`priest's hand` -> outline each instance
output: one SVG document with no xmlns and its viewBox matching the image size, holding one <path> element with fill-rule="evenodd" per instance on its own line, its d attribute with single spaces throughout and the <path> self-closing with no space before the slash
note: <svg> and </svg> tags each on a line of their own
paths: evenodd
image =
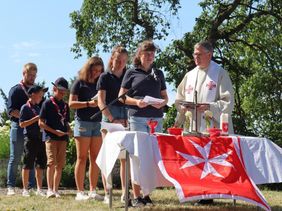
<svg viewBox="0 0 282 211">
<path fill-rule="evenodd" d="M 203 112 L 207 110 L 210 110 L 210 105 L 206 104 L 208 105 L 199 105 L 198 104 L 197 109 L 199 112 Z"/>
</svg>

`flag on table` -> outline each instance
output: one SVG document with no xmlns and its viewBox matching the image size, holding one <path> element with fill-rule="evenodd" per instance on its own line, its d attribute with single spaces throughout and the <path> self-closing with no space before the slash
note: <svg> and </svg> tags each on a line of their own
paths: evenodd
<svg viewBox="0 0 282 211">
<path fill-rule="evenodd" d="M 160 152 L 161 160 L 158 164 L 162 173 L 169 181 L 173 183 L 177 191 L 180 202 L 190 201 L 202 199 L 218 198 L 235 199 L 243 200 L 261 207 L 267 210 L 271 210 L 260 191 L 248 176 L 236 150 L 235 142 L 240 141 L 235 137 L 216 137 L 212 138 L 206 137 L 173 136 L 157 135 L 158 144 Z"/>
</svg>

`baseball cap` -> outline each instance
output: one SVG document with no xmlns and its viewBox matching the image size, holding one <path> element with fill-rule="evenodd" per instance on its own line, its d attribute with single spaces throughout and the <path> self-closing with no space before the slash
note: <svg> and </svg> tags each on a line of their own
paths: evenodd
<svg viewBox="0 0 282 211">
<path fill-rule="evenodd" d="M 68 83 L 66 79 L 62 77 L 58 78 L 54 83 L 52 81 L 52 83 L 57 89 L 64 90 L 68 90 Z"/>
<path fill-rule="evenodd" d="M 31 86 L 28 90 L 27 92 L 30 96 L 32 93 L 37 93 L 41 91 L 46 92 L 48 91 L 48 87 L 46 88 L 43 87 L 39 85 L 35 85 Z"/>
</svg>

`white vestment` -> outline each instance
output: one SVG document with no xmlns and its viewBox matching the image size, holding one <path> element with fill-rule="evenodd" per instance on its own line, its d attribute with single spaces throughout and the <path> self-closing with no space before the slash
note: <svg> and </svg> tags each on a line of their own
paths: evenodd
<svg viewBox="0 0 282 211">
<path fill-rule="evenodd" d="M 215 127 L 219 128 L 220 114 L 223 113 L 229 113 L 229 134 L 234 134 L 231 115 L 233 110 L 234 104 L 234 93 L 229 75 L 224 69 L 215 62 L 211 61 L 207 69 L 204 70 L 197 67 L 187 73 L 186 74 L 177 89 L 177 93 L 175 103 L 177 109 L 180 114 L 178 122 L 182 124 L 185 118 L 184 114 L 181 110 L 179 100 L 194 102 L 194 94 L 197 90 L 197 103 L 208 103 L 213 114 L 214 122 Z M 207 128 L 203 127 L 205 121 L 203 118 L 203 113 L 198 112 L 198 131 L 202 132 Z M 195 131 L 195 116 L 193 116 L 193 121 L 194 129 Z"/>
</svg>

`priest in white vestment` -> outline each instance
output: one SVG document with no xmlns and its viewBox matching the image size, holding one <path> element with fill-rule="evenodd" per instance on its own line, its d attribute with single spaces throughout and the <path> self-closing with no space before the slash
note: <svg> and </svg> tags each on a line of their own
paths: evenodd
<svg viewBox="0 0 282 211">
<path fill-rule="evenodd" d="M 182 100 L 191 102 L 195 102 L 194 95 L 195 91 L 197 91 L 197 103 L 204 103 L 208 104 L 198 107 L 198 113 L 197 117 L 198 121 L 197 127 L 199 132 L 202 132 L 206 130 L 204 111 L 209 109 L 213 115 L 213 126 L 219 128 L 220 118 L 221 113 L 227 113 L 229 117 L 228 122 L 229 120 L 228 134 L 234 134 L 231 115 L 234 107 L 234 93 L 231 81 L 227 71 L 226 71 L 220 66 L 212 60 L 213 50 L 211 43 L 204 41 L 197 43 L 194 47 L 194 51 L 193 55 L 196 66 L 192 71 L 187 72 L 177 89 L 177 94 L 175 104 L 178 111 L 178 118 L 176 121 L 176 125 L 182 125 L 185 119 L 185 113 L 187 109 L 179 104 L 179 100 Z M 193 130 L 195 130 L 195 119 L 194 112 L 192 112 L 193 116 Z"/>
</svg>

